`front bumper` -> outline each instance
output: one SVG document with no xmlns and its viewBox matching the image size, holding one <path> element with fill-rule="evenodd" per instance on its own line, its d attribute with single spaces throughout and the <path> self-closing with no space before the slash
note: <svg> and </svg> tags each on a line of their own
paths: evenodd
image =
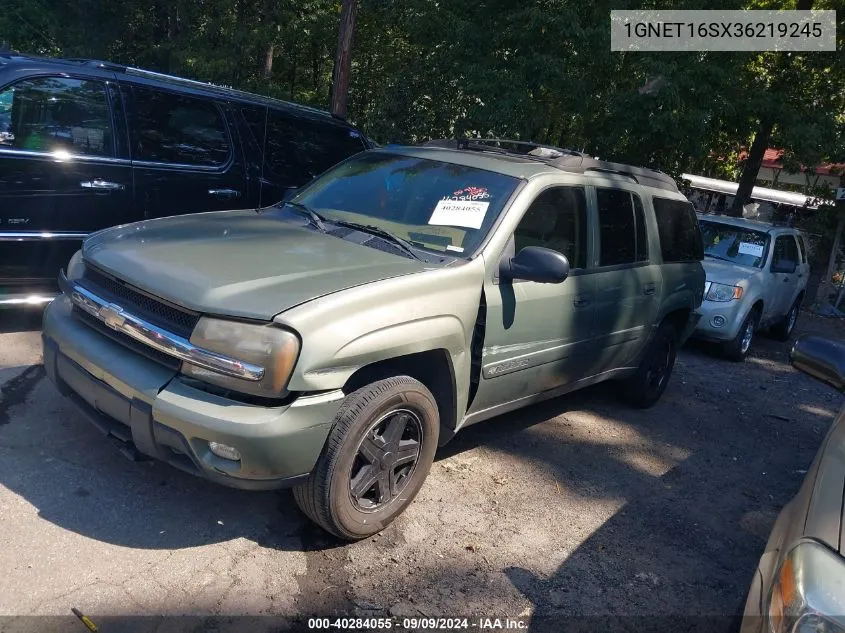
<svg viewBox="0 0 845 633">
<path fill-rule="evenodd" d="M 716 341 L 730 341 L 736 337 L 748 311 L 743 301 L 735 300 L 728 302 L 718 302 L 703 300 L 698 311 L 701 316 L 693 334 L 697 338 Z M 724 319 L 724 324 L 719 326 L 719 319 Z"/>
<path fill-rule="evenodd" d="M 289 486 L 307 478 L 321 451 L 344 395 L 340 390 L 296 399 L 284 406 L 266 407 L 248 404 L 203 391 L 182 380 L 177 372 L 139 354 L 98 332 L 73 316 L 71 301 L 61 295 L 45 309 L 43 329 L 44 359 L 46 373 L 64 395 L 70 398 L 97 427 L 120 442 L 123 452 L 131 456 L 141 454 L 161 460 L 188 472 L 231 487 L 247 489 L 269 489 Z M 242 459 L 237 462 L 218 457 L 208 449 L 210 440 L 238 448 Z"/>
</svg>

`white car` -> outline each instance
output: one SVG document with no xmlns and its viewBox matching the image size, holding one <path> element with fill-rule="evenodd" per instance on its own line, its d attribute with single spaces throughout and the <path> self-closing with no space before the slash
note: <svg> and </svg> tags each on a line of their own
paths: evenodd
<svg viewBox="0 0 845 633">
<path fill-rule="evenodd" d="M 705 296 L 699 310 L 702 315 L 694 333 L 695 337 L 720 343 L 725 354 L 730 360 L 741 361 L 745 359 L 757 330 L 766 328 L 775 339 L 786 341 L 792 335 L 805 294 L 809 273 L 806 244 L 800 231 L 794 228 L 727 216 L 698 215 L 704 246 L 704 268 L 706 273 Z"/>
</svg>

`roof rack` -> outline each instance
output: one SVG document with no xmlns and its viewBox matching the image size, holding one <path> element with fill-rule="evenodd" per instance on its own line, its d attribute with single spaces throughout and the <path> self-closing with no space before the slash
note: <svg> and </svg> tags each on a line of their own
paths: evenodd
<svg viewBox="0 0 845 633">
<path fill-rule="evenodd" d="M 658 170 L 633 166 L 596 159 L 578 151 L 530 142 L 502 139 L 463 139 L 442 139 L 425 142 L 423 146 L 439 147 L 462 150 L 488 151 L 542 162 L 549 165 L 570 173 L 591 173 L 608 174 L 626 177 L 641 185 L 674 192 L 680 192 L 673 178 Z M 518 151 L 508 151 L 501 145 L 514 145 Z M 535 150 L 549 150 L 546 152 L 532 152 Z"/>
</svg>

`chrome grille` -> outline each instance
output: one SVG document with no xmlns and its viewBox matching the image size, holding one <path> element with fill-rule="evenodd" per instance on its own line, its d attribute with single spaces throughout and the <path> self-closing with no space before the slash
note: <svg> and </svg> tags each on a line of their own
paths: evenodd
<svg viewBox="0 0 845 633">
<path fill-rule="evenodd" d="M 74 305 L 72 312 L 75 317 L 104 335 L 122 344 L 128 348 L 172 370 L 178 370 L 181 365 L 180 360 L 143 344 L 120 332 L 113 330 L 107 326 L 101 321 Z"/>
<path fill-rule="evenodd" d="M 85 270 L 81 281 L 83 286 L 110 301 L 119 305 L 128 311 L 142 317 L 161 328 L 189 339 L 200 317 L 199 314 L 184 310 L 150 296 L 86 264 Z"/>
</svg>

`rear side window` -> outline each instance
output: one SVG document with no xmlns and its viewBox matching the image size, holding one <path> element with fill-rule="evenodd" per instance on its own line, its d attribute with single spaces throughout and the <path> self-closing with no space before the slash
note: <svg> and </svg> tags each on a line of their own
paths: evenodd
<svg viewBox="0 0 845 633">
<path fill-rule="evenodd" d="M 667 263 L 674 262 L 698 261 L 703 259 L 703 242 L 697 219 L 692 205 L 688 202 L 657 197 L 653 197 L 653 204 L 657 222 L 663 260 Z"/>
<path fill-rule="evenodd" d="M 598 213 L 599 221 L 600 253 L 599 266 L 606 266 L 628 264 L 648 260 L 647 236 L 641 201 L 638 197 L 626 191 L 617 189 L 599 188 L 597 192 Z"/>
<path fill-rule="evenodd" d="M 220 109 L 213 101 L 135 86 L 132 90 L 133 99 L 131 124 L 134 160 L 163 163 L 210 167 L 223 165 L 229 159 L 230 147 L 226 127 Z"/>
<path fill-rule="evenodd" d="M 60 152 L 67 154 L 112 157 L 114 153 L 113 137 L 108 102 L 104 84 L 100 82 L 58 77 L 41 77 L 21 81 L 0 91 L 0 148 L 53 153 Z"/>
<path fill-rule="evenodd" d="M 347 127 L 289 115 L 271 108 L 267 114 L 266 137 L 263 118 L 245 110 L 244 115 L 259 146 L 264 147 L 265 157 L 264 179 L 272 180 L 275 184 L 300 186 L 346 158 L 365 149 L 363 142 L 358 132 Z"/>
</svg>

